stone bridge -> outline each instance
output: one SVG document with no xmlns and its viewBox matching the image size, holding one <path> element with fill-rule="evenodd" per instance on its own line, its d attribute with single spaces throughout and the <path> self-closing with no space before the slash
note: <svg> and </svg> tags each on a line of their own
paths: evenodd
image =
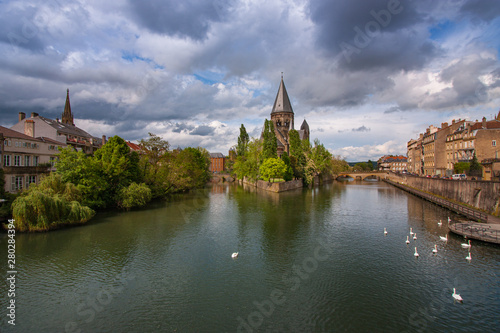
<svg viewBox="0 0 500 333">
<path fill-rule="evenodd" d="M 386 176 L 390 173 L 387 171 L 378 171 L 374 170 L 376 171 L 350 172 L 341 172 L 337 177 L 337 178 L 342 177 L 350 177 L 356 180 L 363 180 L 370 177 L 371 178 L 376 178 L 377 180 L 381 180 L 382 178 L 386 178 Z"/>
</svg>

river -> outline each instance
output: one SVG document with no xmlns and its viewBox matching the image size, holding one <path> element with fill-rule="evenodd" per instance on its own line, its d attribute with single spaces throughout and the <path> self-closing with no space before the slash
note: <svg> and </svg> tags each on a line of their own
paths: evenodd
<svg viewBox="0 0 500 333">
<path fill-rule="evenodd" d="M 500 247 L 472 240 L 471 261 L 464 259 L 469 252 L 460 246 L 464 239 L 448 232 L 446 221 L 449 215 L 453 220 L 459 217 L 444 209 L 422 200 L 382 182 L 353 181 L 345 183 L 336 182 L 319 187 L 276 194 L 236 185 L 218 185 L 153 204 L 141 211 L 100 213 L 87 225 L 38 234 L 16 234 L 15 297 L 8 298 L 7 267 L 7 234 L 0 234 L 0 251 L 4 281 L 0 286 L 1 332 L 425 332 L 488 332 L 500 329 Z M 8 307 L 10 298 L 15 300 L 15 326 L 9 325 Z M 453 287 L 464 298 L 463 304 L 456 302 L 452 297 Z M 418 239 L 404 243 L 411 227 Z M 448 243 L 438 240 L 448 233 Z M 234 260 L 230 255 L 234 252 L 240 253 Z M 436 243 L 438 254 L 431 254 Z M 419 257 L 414 256 L 416 245 Z"/>
</svg>

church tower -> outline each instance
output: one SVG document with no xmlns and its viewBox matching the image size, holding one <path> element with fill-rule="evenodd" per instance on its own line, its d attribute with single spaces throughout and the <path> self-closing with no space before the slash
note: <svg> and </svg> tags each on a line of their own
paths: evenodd
<svg viewBox="0 0 500 333">
<path fill-rule="evenodd" d="M 61 121 L 62 123 L 72 125 L 74 126 L 73 116 L 71 112 L 71 109 L 69 95 L 69 89 L 67 89 L 67 94 L 65 106 Z"/>
<path fill-rule="evenodd" d="M 279 142 L 278 150 L 282 144 L 283 150 L 289 153 L 289 131 L 294 128 L 294 115 L 293 111 L 287 91 L 285 87 L 282 74 L 279 88 L 273 107 L 271 114 L 271 120 L 273 123 L 276 136 Z"/>
</svg>

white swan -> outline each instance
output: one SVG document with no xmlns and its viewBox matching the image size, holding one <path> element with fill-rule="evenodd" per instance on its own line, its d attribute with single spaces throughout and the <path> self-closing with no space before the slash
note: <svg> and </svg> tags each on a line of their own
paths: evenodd
<svg viewBox="0 0 500 333">
<path fill-rule="evenodd" d="M 409 235 L 408 237 L 407 235 L 406 244 L 409 244 L 410 243 L 409 239 Z"/>
<path fill-rule="evenodd" d="M 470 249 L 471 247 L 470 240 L 468 240 L 468 243 L 463 243 L 461 244 L 462 248 L 468 248 Z"/>
<path fill-rule="evenodd" d="M 413 240 L 417 240 L 416 232 L 413 237 Z"/>
<path fill-rule="evenodd" d="M 385 227 L 384 229 L 384 235 L 387 235 L 388 233 Z"/>
<path fill-rule="evenodd" d="M 442 224 L 441 220 L 438 220 L 440 221 L 436 224 L 439 226 L 443 225 Z"/>
<path fill-rule="evenodd" d="M 463 301 L 462 297 L 458 294 L 456 292 L 455 288 L 453 288 L 453 292 L 452 297 L 457 301 L 461 302 Z"/>
<path fill-rule="evenodd" d="M 433 250 L 432 251 L 433 254 L 436 254 L 437 252 L 437 244 L 435 244 L 435 246 Z"/>
<path fill-rule="evenodd" d="M 413 232 L 411 227 L 410 230 L 410 235 L 413 235 Z"/>
<path fill-rule="evenodd" d="M 444 236 L 446 237 L 440 236 L 440 240 L 443 241 L 447 242 L 448 238 L 447 240 L 447 235 Z"/>
<path fill-rule="evenodd" d="M 415 251 L 414 256 L 416 257 L 420 256 L 419 255 L 417 251 L 417 247 L 415 247 Z"/>
<path fill-rule="evenodd" d="M 240 252 L 236 252 L 234 253 L 233 253 L 231 257 L 233 258 L 237 258 L 239 253 Z"/>
<path fill-rule="evenodd" d="M 471 259 L 471 253 L 469 250 L 468 255 L 465 259 L 470 261 Z"/>
</svg>

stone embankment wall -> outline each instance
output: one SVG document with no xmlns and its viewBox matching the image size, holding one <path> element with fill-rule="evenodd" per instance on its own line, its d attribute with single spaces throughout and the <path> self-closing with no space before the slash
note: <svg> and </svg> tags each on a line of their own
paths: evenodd
<svg viewBox="0 0 500 333">
<path fill-rule="evenodd" d="M 245 184 L 251 185 L 261 189 L 277 193 L 290 190 L 301 188 L 303 187 L 303 183 L 301 179 L 297 180 L 294 180 L 286 182 L 272 183 L 261 180 L 259 180 L 256 182 L 251 182 L 245 177 L 242 182 Z"/>
<path fill-rule="evenodd" d="M 496 216 L 500 216 L 500 182 L 463 180 L 453 180 L 429 178 L 409 176 L 399 176 L 392 174 L 386 177 L 392 180 L 404 184 L 417 189 L 438 195 L 442 197 L 464 203 L 487 212 Z"/>
</svg>

